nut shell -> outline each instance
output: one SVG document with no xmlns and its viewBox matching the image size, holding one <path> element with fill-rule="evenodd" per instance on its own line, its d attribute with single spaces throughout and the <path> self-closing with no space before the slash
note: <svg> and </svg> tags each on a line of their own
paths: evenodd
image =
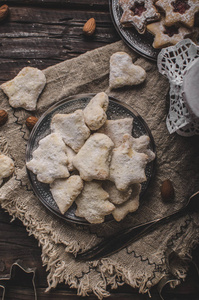
<svg viewBox="0 0 199 300">
<path fill-rule="evenodd" d="M 0 21 L 2 21 L 7 17 L 9 10 L 8 6 L 6 5 L 2 5 L 0 8 Z"/>
<path fill-rule="evenodd" d="M 85 24 L 83 28 L 83 31 L 85 35 L 90 36 L 94 34 L 96 27 L 96 22 L 94 18 L 90 18 Z"/>
<path fill-rule="evenodd" d="M 162 184 L 160 191 L 161 191 L 161 196 L 163 200 L 168 201 L 172 200 L 174 197 L 174 190 L 172 182 L 168 179 L 167 179 L 163 181 Z"/>
<path fill-rule="evenodd" d="M 35 124 L 36 124 L 38 120 L 39 119 L 34 116 L 31 116 L 27 118 L 26 121 L 26 125 L 30 131 L 31 130 L 32 130 Z"/>
<path fill-rule="evenodd" d="M 8 113 L 4 110 L 0 110 L 0 126 L 4 125 L 8 119 Z"/>
</svg>

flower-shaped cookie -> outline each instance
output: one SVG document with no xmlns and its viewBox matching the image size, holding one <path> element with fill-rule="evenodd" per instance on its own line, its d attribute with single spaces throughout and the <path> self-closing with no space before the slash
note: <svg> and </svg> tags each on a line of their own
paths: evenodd
<svg viewBox="0 0 199 300">
<path fill-rule="evenodd" d="M 134 26 L 140 34 L 144 33 L 146 29 L 146 24 L 147 24 L 154 21 L 159 19 L 160 15 L 154 5 L 154 0 L 131 0 L 127 1 L 123 0 L 119 0 L 119 6 L 123 9 L 123 13 L 121 18 L 120 21 L 123 26 L 125 26 L 129 27 Z"/>
<path fill-rule="evenodd" d="M 164 10 L 166 16 L 165 17 L 165 23 L 167 26 L 171 26 L 176 23 L 181 23 L 186 26 L 190 28 L 194 26 L 194 18 L 196 13 L 199 12 L 199 1 L 197 0 L 158 0 L 156 3 L 157 6 Z"/>
<path fill-rule="evenodd" d="M 180 26 L 173 25 L 169 27 L 165 25 L 165 20 L 162 16 L 162 19 L 158 22 L 153 23 L 147 25 L 147 30 L 155 36 L 153 44 L 154 49 L 155 48 L 162 48 L 173 45 L 177 44 L 180 41 L 186 37 L 194 33 L 194 30 L 186 28 L 182 26 L 178 27 Z"/>
</svg>

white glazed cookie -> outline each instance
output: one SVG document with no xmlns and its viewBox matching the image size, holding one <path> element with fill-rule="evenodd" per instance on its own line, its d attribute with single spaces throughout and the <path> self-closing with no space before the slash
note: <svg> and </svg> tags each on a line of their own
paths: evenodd
<svg viewBox="0 0 199 300">
<path fill-rule="evenodd" d="M 75 152 L 78 152 L 83 145 L 85 141 L 89 136 L 90 135 L 90 131 L 88 127 L 86 125 L 84 121 L 84 117 L 83 112 L 82 110 L 77 110 L 73 113 L 69 114 L 57 114 L 52 118 L 51 125 L 51 131 L 60 134 L 62 138 L 66 145 L 70 146 Z"/>
<path fill-rule="evenodd" d="M 127 53 L 123 52 L 116 52 L 111 56 L 110 61 L 110 66 L 109 85 L 110 89 L 114 89 L 119 88 L 125 86 L 137 85 L 141 83 L 145 80 L 146 76 L 146 72 L 145 71 L 142 67 L 135 65 L 132 63 L 132 59 Z"/>
<path fill-rule="evenodd" d="M 133 118 L 123 118 L 125 119 L 107 120 L 105 123 L 99 130 L 98 132 L 104 133 L 105 134 L 109 137 L 110 137 L 113 142 L 115 147 L 117 147 L 121 145 L 123 139 L 123 135 L 126 134 L 132 135 L 133 123 Z"/>
<path fill-rule="evenodd" d="M 65 178 L 69 177 L 69 174 L 67 166 L 67 157 L 66 152 L 65 145 L 62 139 L 58 134 L 52 133 L 39 141 L 39 145 L 37 149 L 33 152 L 33 156 L 32 160 L 26 163 L 28 169 L 32 171 L 35 174 L 37 174 L 37 178 L 40 182 L 47 183 L 51 183 L 57 178 Z"/>
<path fill-rule="evenodd" d="M 123 142 L 118 148 L 114 148 L 113 151 L 111 163 L 110 168 L 110 175 L 109 179 L 114 182 L 118 190 L 124 191 L 132 184 L 136 183 L 140 183 L 146 181 L 145 168 L 148 161 L 148 156 L 143 153 L 139 153 L 133 149 L 131 136 L 126 133 L 123 137 Z"/>
<path fill-rule="evenodd" d="M 108 200 L 109 196 L 107 192 L 102 189 L 101 185 L 97 182 L 94 181 L 90 182 L 85 182 L 83 190 L 76 200 L 77 208 L 75 215 L 81 217 L 85 218 L 88 222 L 96 224 L 98 223 L 102 223 L 104 221 L 104 217 L 109 214 L 114 210 L 115 206 Z"/>
<path fill-rule="evenodd" d="M 0 185 L 2 184 L 3 180 L 3 178 L 6 178 L 10 176 L 14 171 L 14 164 L 13 160 L 9 157 L 5 155 L 1 154 L 0 155 Z"/>
<path fill-rule="evenodd" d="M 72 163 L 79 172 L 82 179 L 86 181 L 90 181 L 94 179 L 100 180 L 104 180 L 108 178 L 109 174 L 109 168 L 111 156 L 111 151 L 114 145 L 110 138 L 104 134 L 100 133 L 95 133 L 88 138 L 88 139 L 74 158 Z"/>
<path fill-rule="evenodd" d="M 50 189 L 51 192 L 54 199 L 58 206 L 61 213 L 64 214 L 70 207 L 81 192 L 83 188 L 83 182 L 79 175 L 74 175 L 66 179 L 57 179 L 51 184 Z"/>
<path fill-rule="evenodd" d="M 145 153 L 148 157 L 148 162 L 150 162 L 154 160 L 155 158 L 155 153 L 151 150 L 148 148 L 150 141 L 150 140 L 149 136 L 145 135 L 143 135 L 138 138 L 131 137 L 132 142 L 132 146 L 134 150 L 141 153 Z"/>
<path fill-rule="evenodd" d="M 27 110 L 31 111 L 36 109 L 37 102 L 38 98 L 44 87 L 46 83 L 46 79 L 44 73 L 40 70 L 36 68 L 28 67 L 24 67 L 18 74 L 15 78 L 1 85 L 1 87 L 5 94 L 8 96 L 10 105 L 15 108 L 21 107 Z"/>
<path fill-rule="evenodd" d="M 139 206 L 139 197 L 141 189 L 141 185 L 139 184 L 135 184 L 133 185 L 132 186 L 132 192 L 131 197 L 127 201 L 120 205 L 116 205 L 116 207 L 112 214 L 115 220 L 119 222 L 120 221 L 125 218 L 128 213 L 133 212 L 137 210 Z"/>
<path fill-rule="evenodd" d="M 120 191 L 118 190 L 113 182 L 107 180 L 103 182 L 103 187 L 105 191 L 109 194 L 109 199 L 111 203 L 118 205 L 123 203 L 127 201 L 130 197 L 132 192 L 132 188 L 130 187 L 125 191 Z"/>
<path fill-rule="evenodd" d="M 91 130 L 96 130 L 100 128 L 105 122 L 107 118 L 106 112 L 108 107 L 109 101 L 109 99 L 106 93 L 102 92 L 100 93 L 99 93 L 92 98 L 84 110 L 84 116 L 85 122 L 90 129 Z"/>
</svg>

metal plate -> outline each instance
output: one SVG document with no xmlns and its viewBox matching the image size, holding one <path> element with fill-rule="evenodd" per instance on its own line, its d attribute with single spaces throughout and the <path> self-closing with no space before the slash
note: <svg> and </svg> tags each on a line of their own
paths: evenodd
<svg viewBox="0 0 199 300">
<path fill-rule="evenodd" d="M 155 61 L 157 60 L 157 56 L 160 51 L 161 50 L 154 49 L 152 46 L 154 38 L 155 37 L 148 32 L 144 34 L 139 34 L 135 28 L 134 27 L 130 28 L 125 28 L 120 24 L 120 20 L 122 15 L 122 10 L 119 6 L 118 4 L 119 0 L 109 0 L 109 5 L 111 17 L 114 25 L 119 34 L 126 44 L 131 48 L 143 56 Z"/>
<path fill-rule="evenodd" d="M 31 161 L 33 152 L 38 146 L 39 141 L 50 133 L 50 126 L 51 120 L 54 115 L 58 113 L 71 113 L 78 109 L 83 109 L 95 94 L 84 94 L 70 97 L 62 100 L 54 105 L 44 113 L 38 121 L 31 133 L 27 146 L 26 155 L 26 161 Z M 41 202 L 52 212 L 58 216 L 70 222 L 81 224 L 90 224 L 83 218 L 75 216 L 76 204 L 74 203 L 64 215 L 61 214 L 58 207 L 51 194 L 49 184 L 42 183 L 38 181 L 36 175 L 27 169 L 27 171 L 33 190 Z M 155 153 L 155 147 L 153 138 L 149 129 L 145 122 L 136 111 L 135 111 L 128 105 L 117 100 L 112 97 L 109 97 L 109 107 L 107 113 L 108 119 L 119 119 L 127 117 L 131 117 L 134 119 L 133 124 L 133 130 L 132 135 L 136 137 L 147 134 L 150 138 L 150 147 Z M 142 184 L 142 188 L 140 197 L 142 197 L 148 186 L 150 180 L 152 176 L 154 168 L 154 161 L 146 165 L 146 173 L 147 181 Z M 104 221 L 108 221 L 112 219 L 112 216 L 107 216 Z"/>
</svg>

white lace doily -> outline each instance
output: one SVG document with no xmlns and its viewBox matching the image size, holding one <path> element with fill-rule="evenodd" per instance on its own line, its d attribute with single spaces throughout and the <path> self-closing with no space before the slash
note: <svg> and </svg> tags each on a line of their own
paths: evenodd
<svg viewBox="0 0 199 300">
<path fill-rule="evenodd" d="M 158 61 L 157 61 L 159 72 L 164 75 L 169 79 L 170 83 L 170 107 L 166 122 L 169 133 L 173 133 L 176 132 L 181 135 L 186 136 L 199 135 L 199 118 L 194 118 L 189 112 L 186 106 L 186 104 L 183 98 L 182 91 L 183 78 L 187 70 L 194 60 L 196 60 L 199 56 L 199 47 L 189 39 L 185 39 L 180 42 L 174 46 L 169 47 L 161 50 L 158 56 Z"/>
</svg>

